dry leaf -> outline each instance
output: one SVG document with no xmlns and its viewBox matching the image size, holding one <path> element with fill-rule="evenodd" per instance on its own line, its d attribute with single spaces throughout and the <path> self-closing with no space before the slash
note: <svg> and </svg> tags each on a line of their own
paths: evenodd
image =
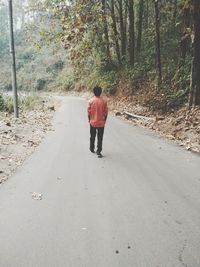
<svg viewBox="0 0 200 267">
<path fill-rule="evenodd" d="M 32 199 L 37 200 L 42 200 L 43 196 L 43 194 L 34 192 L 31 192 L 32 196 Z"/>
</svg>

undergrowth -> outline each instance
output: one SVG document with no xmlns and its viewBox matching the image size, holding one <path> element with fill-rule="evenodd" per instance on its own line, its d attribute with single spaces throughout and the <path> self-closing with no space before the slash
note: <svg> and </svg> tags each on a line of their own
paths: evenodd
<svg viewBox="0 0 200 267">
<path fill-rule="evenodd" d="M 30 93 L 30 94 L 18 97 L 18 105 L 21 110 L 28 111 L 33 110 L 37 108 L 42 106 L 44 102 L 44 99 L 39 95 L 35 93 Z M 1 112 L 5 112 L 12 113 L 14 110 L 13 102 L 13 98 L 12 96 L 4 95 L 0 94 L 0 110 Z"/>
</svg>

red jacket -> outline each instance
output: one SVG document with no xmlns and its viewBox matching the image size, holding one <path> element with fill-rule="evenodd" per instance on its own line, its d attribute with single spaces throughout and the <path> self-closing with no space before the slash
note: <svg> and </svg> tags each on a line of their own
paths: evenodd
<svg viewBox="0 0 200 267">
<path fill-rule="evenodd" d="M 88 115 L 89 121 L 92 126 L 97 128 L 98 127 L 104 127 L 107 117 L 108 112 L 107 101 L 100 97 L 98 97 L 94 96 L 93 98 L 89 100 L 88 105 Z"/>
</svg>

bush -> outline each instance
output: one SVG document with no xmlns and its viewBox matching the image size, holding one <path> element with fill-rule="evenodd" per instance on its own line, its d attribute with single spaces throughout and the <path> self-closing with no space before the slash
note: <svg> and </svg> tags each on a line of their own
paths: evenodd
<svg viewBox="0 0 200 267">
<path fill-rule="evenodd" d="M 73 89 L 74 87 L 74 77 L 70 75 L 66 75 L 68 76 L 60 76 L 55 80 L 53 84 L 51 84 L 51 86 L 53 89 L 54 90 L 69 91 Z"/>
<path fill-rule="evenodd" d="M 46 68 L 46 71 L 51 73 L 55 74 L 62 70 L 64 66 L 64 62 L 62 60 L 58 60 L 58 61 L 51 65 Z"/>
<path fill-rule="evenodd" d="M 69 91 L 74 89 L 75 88 L 76 78 L 74 74 L 71 69 L 68 68 L 70 67 L 66 67 L 59 73 L 50 85 L 49 87 L 53 90 Z"/>
<path fill-rule="evenodd" d="M 5 111 L 11 113 L 14 111 L 13 102 L 13 101 L 12 97 L 8 96 L 6 96 L 0 95 L 0 111 Z"/>
<path fill-rule="evenodd" d="M 41 107 L 43 104 L 43 100 L 41 96 L 35 93 L 31 93 L 31 94 L 27 96 L 27 95 L 23 97 L 20 97 L 19 101 L 19 105 L 22 110 L 32 110 L 38 107 Z"/>
<path fill-rule="evenodd" d="M 13 99 L 11 96 L 6 96 L 5 99 L 5 105 L 6 111 L 10 113 L 14 112 L 14 108 Z"/>
<path fill-rule="evenodd" d="M 0 93 L 0 111 L 4 111 L 5 109 L 5 101 L 2 95 Z"/>
<path fill-rule="evenodd" d="M 46 80 L 41 78 L 39 78 L 36 82 L 35 90 L 36 89 L 37 90 L 41 90 L 45 88 L 46 84 Z"/>
<path fill-rule="evenodd" d="M 23 96 L 20 96 L 18 99 L 18 105 L 20 109 L 25 110 L 33 110 L 38 107 L 40 107 L 42 106 L 44 101 L 42 97 L 39 95 L 35 93 L 31 93 L 31 94 Z M 0 93 L 0 111 L 3 111 L 11 113 L 14 111 L 13 101 L 13 97 L 9 96 L 2 96 Z"/>
<path fill-rule="evenodd" d="M 101 86 L 104 92 L 109 94 L 113 94 L 116 92 L 116 88 L 118 77 L 116 72 L 114 71 L 108 71 L 106 72 L 99 69 L 96 69 L 88 76 L 84 78 L 81 82 L 82 83 L 86 86 L 85 87 L 91 90 L 95 85 L 97 85 Z"/>
</svg>

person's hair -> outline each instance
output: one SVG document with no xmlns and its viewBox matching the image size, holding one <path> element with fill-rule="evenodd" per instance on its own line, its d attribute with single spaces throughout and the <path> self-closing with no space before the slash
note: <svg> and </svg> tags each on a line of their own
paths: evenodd
<svg viewBox="0 0 200 267">
<path fill-rule="evenodd" d="M 98 86 L 96 86 L 93 88 L 93 92 L 95 96 L 100 96 L 102 92 L 102 88 Z"/>
</svg>

